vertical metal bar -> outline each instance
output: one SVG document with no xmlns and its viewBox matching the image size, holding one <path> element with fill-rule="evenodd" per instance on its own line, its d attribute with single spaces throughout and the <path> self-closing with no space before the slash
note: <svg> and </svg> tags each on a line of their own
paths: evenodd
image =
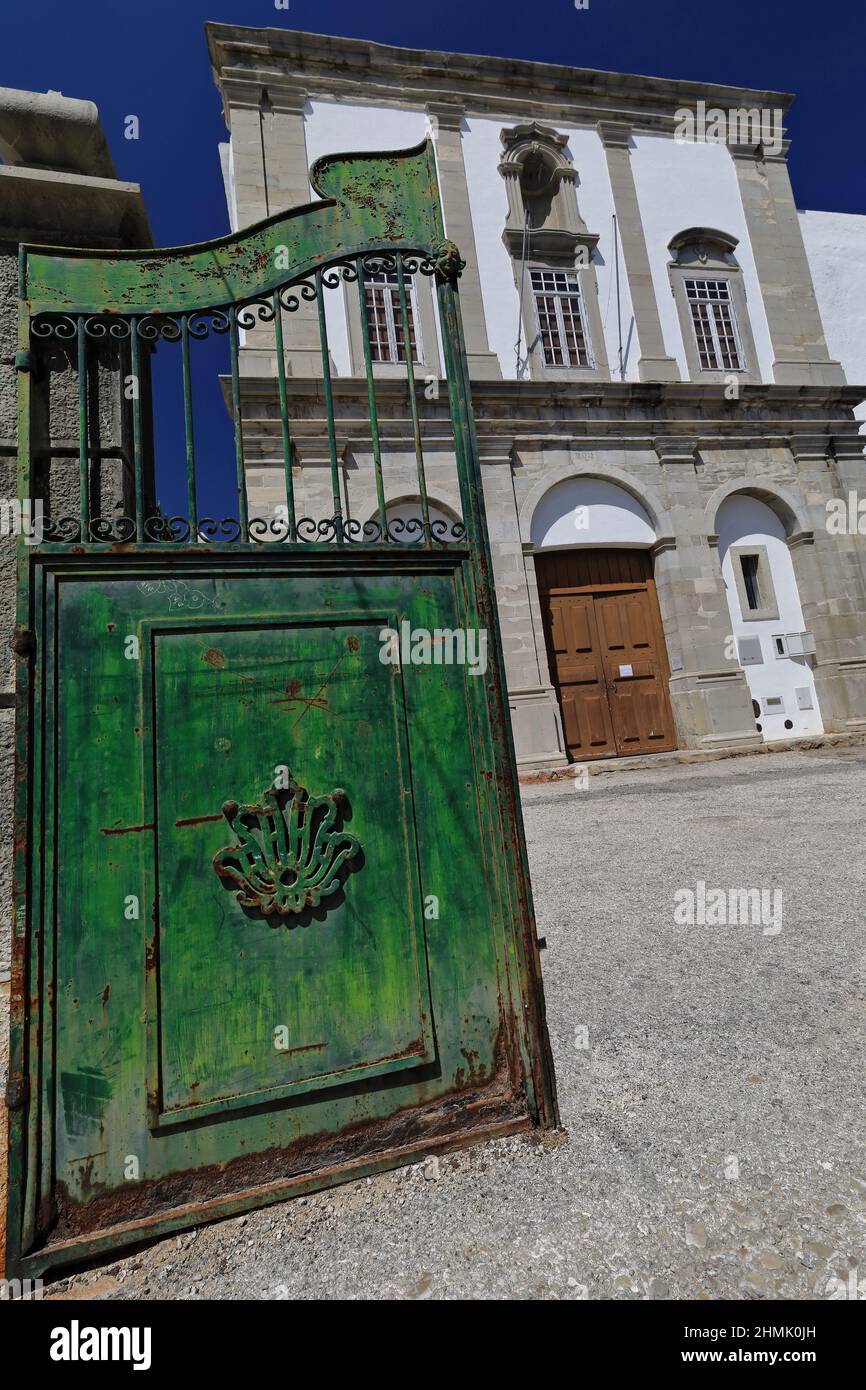
<svg viewBox="0 0 866 1390">
<path fill-rule="evenodd" d="M 534 923 L 534 912 L 526 846 L 520 823 L 520 797 L 512 725 L 506 696 L 504 652 L 493 586 L 493 571 L 470 383 L 458 295 L 452 283 L 439 279 L 438 299 L 461 501 L 469 549 L 469 591 L 480 618 L 488 630 L 492 651 L 483 693 L 491 708 L 490 727 L 494 742 L 496 784 L 504 790 L 499 804 L 506 823 L 502 825 L 503 840 L 517 849 L 515 869 L 519 902 L 510 906 L 517 920 Z M 531 991 L 532 1011 L 527 1021 L 536 1039 L 535 1057 L 526 1057 L 527 1080 L 531 1079 L 532 1101 L 550 1124 L 559 1122 L 549 1041 L 538 989 Z M 534 930 L 530 930 L 524 952 L 530 978 L 540 981 L 540 964 Z"/>
<path fill-rule="evenodd" d="M 373 373 L 366 299 L 366 287 L 362 256 L 357 259 L 357 278 L 362 339 L 368 399 L 368 406 L 379 518 L 383 541 L 387 541 L 387 514 L 384 490 L 378 420 L 375 397 L 375 386 Z"/>
<path fill-rule="evenodd" d="M 344 533 L 339 481 L 331 374 L 322 278 L 322 271 L 317 269 L 315 278 L 323 374 L 323 392 L 326 411 L 332 492 L 336 539 L 341 544 L 344 539 Z"/>
<path fill-rule="evenodd" d="M 296 541 L 296 521 L 292 467 L 292 443 L 289 430 L 282 319 L 282 309 L 278 290 L 273 295 L 275 344 L 279 401 L 287 511 L 290 541 Z"/>
<path fill-rule="evenodd" d="M 412 421 L 421 509 L 424 532 L 424 543 L 429 546 L 432 542 L 429 521 L 429 512 L 416 390 L 407 300 L 401 253 L 396 253 L 399 298 L 403 335 L 403 347 L 407 370 L 409 403 Z"/>
<path fill-rule="evenodd" d="M 198 530 L 193 425 L 192 394 L 190 359 L 189 315 L 184 313 L 181 317 L 181 340 L 184 416 L 187 489 L 187 505 L 191 539 L 196 538 Z"/>
<path fill-rule="evenodd" d="M 239 373 L 239 340 L 237 320 L 237 307 L 233 304 L 228 311 L 230 334 L 232 410 L 234 429 L 234 439 L 240 539 L 243 543 L 248 540 L 248 504 L 244 463 Z"/>
<path fill-rule="evenodd" d="M 82 542 L 89 540 L 89 498 L 88 475 L 89 470 L 88 451 L 87 346 L 84 315 L 78 315 L 77 320 L 77 364 L 79 451 L 79 510 Z"/>
<path fill-rule="evenodd" d="M 132 415 L 133 421 L 133 457 L 136 523 L 136 538 L 140 543 L 144 538 L 144 499 L 142 445 L 143 438 L 141 396 L 142 389 L 139 332 L 139 317 L 133 314 L 130 318 L 131 352 L 131 369 L 133 381 Z"/>
<path fill-rule="evenodd" d="M 30 872 L 28 836 L 23 828 L 39 823 L 41 782 L 30 762 L 41 753 L 41 740 L 34 738 L 33 729 L 40 727 L 41 705 L 30 652 L 16 651 L 15 768 L 10 795 L 15 817 L 11 959 L 8 1087 L 26 1087 L 35 1064 L 41 1005 L 44 995 L 33 924 L 39 918 L 33 902 L 39 891 L 41 874 Z M 39 1156 L 38 1105 L 8 1110 L 8 1154 L 7 1259 L 11 1265 L 35 1239 L 38 1200 Z M 17 494 L 22 504 L 33 499 L 31 466 L 35 439 L 33 373 L 18 371 L 18 439 Z M 21 527 L 17 542 L 17 588 L 16 625 L 18 632 L 26 632 L 33 622 L 31 610 L 31 554 Z M 24 250 L 19 253 L 19 350 L 23 355 L 31 352 L 31 326 L 27 303 Z"/>
</svg>

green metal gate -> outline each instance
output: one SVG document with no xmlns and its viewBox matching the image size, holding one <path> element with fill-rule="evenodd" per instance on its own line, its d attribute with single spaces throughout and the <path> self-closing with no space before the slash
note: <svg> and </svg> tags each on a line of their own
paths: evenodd
<svg viewBox="0 0 866 1390">
<path fill-rule="evenodd" d="M 311 173 L 322 200 L 200 247 L 109 255 L 25 246 L 21 252 L 20 497 L 32 497 L 49 354 L 65 354 L 77 387 L 77 506 L 66 514 L 51 501 L 41 545 L 21 544 L 19 564 L 16 851 L 8 1234 L 9 1270 L 32 1275 L 158 1234 L 409 1161 L 453 1145 L 557 1120 L 457 287 L 462 261 L 444 235 L 431 145 L 400 153 L 326 158 Z M 410 341 L 407 276 L 435 276 L 462 521 L 447 527 L 431 516 L 424 466 L 425 421 L 410 360 L 406 390 L 417 474 L 418 517 L 391 521 L 364 300 L 369 276 L 386 268 L 406 343 Z M 342 284 L 358 294 L 365 341 L 369 443 L 377 516 L 365 522 L 348 514 L 337 449 L 326 296 Z M 295 501 L 292 393 L 283 351 L 301 304 L 316 305 L 322 354 L 322 393 L 332 504 L 326 517 L 302 515 Z M 238 507 L 229 520 L 201 514 L 209 461 L 196 458 L 191 370 L 197 343 L 214 332 L 228 339 Z M 277 516 L 249 516 L 241 373 L 243 333 L 270 327 L 286 503 Z M 174 354 L 183 394 L 187 513 L 167 516 L 155 505 L 151 460 L 150 361 L 155 348 Z M 112 351 L 128 451 L 121 458 L 127 507 L 117 516 L 99 511 L 93 394 L 106 344 Z M 461 662 L 473 634 L 488 639 L 487 670 Z"/>
</svg>

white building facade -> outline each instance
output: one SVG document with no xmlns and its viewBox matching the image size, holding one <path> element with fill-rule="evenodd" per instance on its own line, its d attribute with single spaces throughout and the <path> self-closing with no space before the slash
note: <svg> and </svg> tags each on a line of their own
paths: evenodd
<svg viewBox="0 0 866 1390">
<path fill-rule="evenodd" d="M 323 154 L 403 149 L 433 137 L 447 234 L 466 260 L 460 288 L 518 759 L 525 772 L 603 756 L 758 744 L 763 740 L 866 728 L 866 548 L 857 528 L 828 528 L 828 504 L 863 490 L 863 442 L 857 431 L 866 375 L 863 342 L 844 291 L 857 248 L 866 249 L 866 219 L 797 213 L 787 170 L 783 94 L 602 73 L 535 63 L 410 50 L 308 34 L 210 24 L 207 39 L 231 137 L 222 154 L 231 224 L 238 229 L 314 198 L 307 170 Z M 385 276 L 369 293 L 367 315 L 383 396 L 383 457 L 390 516 L 409 516 L 413 507 L 411 427 L 405 392 L 405 345 Z M 358 426 L 366 393 L 357 297 L 337 293 L 327 306 L 345 502 L 353 516 L 372 516 L 376 504 L 361 481 L 370 450 Z M 420 275 L 411 293 L 413 351 L 433 513 L 445 522 L 459 515 L 443 397 L 429 388 L 443 373 L 434 295 Z M 241 354 L 245 455 L 254 506 L 267 515 L 285 499 L 276 429 L 274 351 L 252 331 Z M 295 314 L 285 349 L 295 404 L 296 486 L 311 513 L 326 482 L 317 327 Z M 714 112 L 726 117 L 724 139 L 700 138 L 684 118 Z"/>
</svg>

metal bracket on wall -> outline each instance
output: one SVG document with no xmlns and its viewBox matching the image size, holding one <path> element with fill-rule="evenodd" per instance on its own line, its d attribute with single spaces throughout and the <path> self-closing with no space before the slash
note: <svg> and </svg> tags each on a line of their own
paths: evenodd
<svg viewBox="0 0 866 1390">
<path fill-rule="evenodd" d="M 16 371 L 27 373 L 31 373 L 37 381 L 39 377 L 38 360 L 35 354 L 29 350 L 23 350 L 15 353 L 13 363 Z"/>
</svg>

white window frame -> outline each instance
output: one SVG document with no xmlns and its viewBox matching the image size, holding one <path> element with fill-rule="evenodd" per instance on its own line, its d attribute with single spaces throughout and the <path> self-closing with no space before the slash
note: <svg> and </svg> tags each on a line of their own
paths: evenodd
<svg viewBox="0 0 866 1390">
<path fill-rule="evenodd" d="M 371 346 L 371 362 L 374 367 L 382 365 L 405 366 L 408 359 L 399 357 L 396 329 L 396 318 L 399 313 L 399 303 L 395 306 L 395 294 L 381 292 L 394 290 L 399 293 L 397 272 L 384 270 L 375 272 L 367 271 L 364 276 L 365 300 L 364 310 L 367 315 L 367 323 Z M 373 339 L 366 296 L 368 290 L 380 292 L 378 297 L 382 307 L 389 354 L 387 358 L 373 357 L 372 348 Z M 423 364 L 423 350 L 414 276 L 404 275 L 404 282 L 411 329 L 414 333 L 414 354 L 411 365 L 416 366 Z"/>
<path fill-rule="evenodd" d="M 543 367 L 561 370 L 592 370 L 595 366 L 582 291 L 578 272 L 562 268 L 549 268 L 535 267 L 530 270 L 530 282 Z M 583 362 L 566 360 L 559 362 L 547 360 L 539 310 L 539 297 L 554 299 L 555 319 L 559 341 L 558 348 L 565 360 L 571 356 L 568 348 L 565 321 L 562 304 L 563 298 L 577 299 L 580 333 L 584 346 L 587 360 Z M 535 276 L 542 277 L 549 276 L 562 278 L 566 283 L 563 288 L 536 288 Z"/>
<path fill-rule="evenodd" d="M 730 278 L 724 276 L 691 274 L 684 277 L 683 284 L 688 313 L 701 371 L 712 371 L 724 373 L 736 372 L 743 373 L 747 371 L 745 356 L 741 339 Z M 737 358 L 737 366 L 724 365 L 722 347 L 714 306 L 720 303 L 727 305 Z M 711 341 L 715 360 L 713 364 L 705 367 L 701 361 L 701 346 L 692 306 L 699 303 L 706 305 Z M 689 286 L 725 285 L 725 297 L 691 297 Z"/>
</svg>

